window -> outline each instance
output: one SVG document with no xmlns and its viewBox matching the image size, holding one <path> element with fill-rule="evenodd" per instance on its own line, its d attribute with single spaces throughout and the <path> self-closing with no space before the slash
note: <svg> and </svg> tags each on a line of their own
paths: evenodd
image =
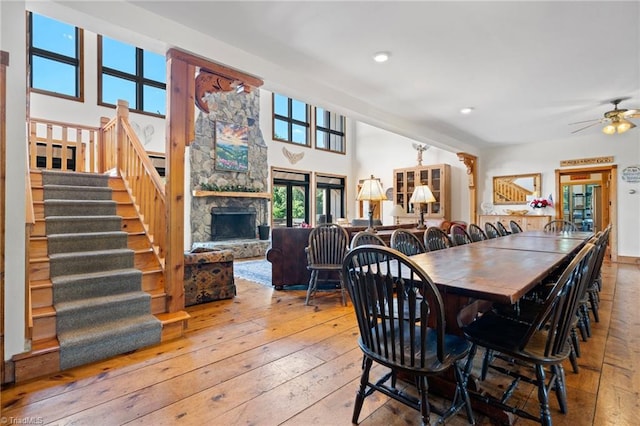
<svg viewBox="0 0 640 426">
<path fill-rule="evenodd" d="M 316 178 L 316 223 L 332 223 L 337 222 L 337 219 L 345 217 L 345 177 L 317 175 Z"/>
<path fill-rule="evenodd" d="M 301 145 L 310 146 L 309 137 L 310 124 L 309 115 L 309 109 L 308 105 L 300 101 L 273 93 L 273 139 L 277 140 Z"/>
<path fill-rule="evenodd" d="M 315 144 L 316 148 L 341 153 L 345 153 L 345 121 L 344 117 L 338 114 L 316 107 L 315 110 L 315 119 L 316 139 Z"/>
<path fill-rule="evenodd" d="M 30 86 L 35 91 L 81 101 L 83 100 L 83 84 L 82 80 L 83 70 L 83 31 L 78 28 L 35 13 L 28 13 Z"/>
<path fill-rule="evenodd" d="M 310 202 L 309 179 L 309 174 L 289 171 L 273 170 L 272 199 L 272 222 L 274 227 L 288 227 L 299 226 L 303 223 L 309 223 L 309 210 Z"/>
<path fill-rule="evenodd" d="M 99 62 L 98 68 L 99 80 L 99 85 L 98 103 L 102 105 L 115 106 L 119 98 L 128 101 L 131 110 L 162 116 L 166 115 L 166 70 L 165 57 L 118 41 L 104 36 L 98 36 Z"/>
</svg>

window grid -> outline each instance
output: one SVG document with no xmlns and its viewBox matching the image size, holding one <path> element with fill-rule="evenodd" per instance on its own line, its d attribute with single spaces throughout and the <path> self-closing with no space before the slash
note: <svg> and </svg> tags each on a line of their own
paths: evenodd
<svg viewBox="0 0 640 426">
<path fill-rule="evenodd" d="M 294 99 L 285 97 L 274 93 L 272 98 L 273 122 L 273 139 L 276 140 L 304 146 L 310 146 L 310 130 L 309 109 L 308 105 Z M 304 105 L 304 117 L 300 117 L 300 107 Z M 282 102 L 286 100 L 286 112 L 281 109 Z"/>
<path fill-rule="evenodd" d="M 345 118 L 338 114 L 316 107 L 315 121 L 316 133 L 316 149 L 324 150 L 345 154 Z"/>
<path fill-rule="evenodd" d="M 28 15 L 29 63 L 29 85 L 31 90 L 36 93 L 40 93 L 82 102 L 84 101 L 83 66 L 83 29 L 74 26 L 74 56 L 69 56 L 50 50 L 34 46 L 34 13 L 29 11 Z M 62 91 L 49 90 L 41 87 L 34 87 L 34 77 L 39 80 L 39 72 L 36 72 L 38 67 L 34 68 L 34 62 L 38 59 L 46 61 L 51 61 L 55 64 L 73 67 L 74 80 L 73 83 L 73 93 L 66 93 Z M 41 15 L 36 15 L 52 21 L 61 22 Z M 51 40 L 56 39 L 52 35 Z"/>
<path fill-rule="evenodd" d="M 161 117 L 165 117 L 164 111 L 151 111 L 145 109 L 145 93 L 150 93 L 149 88 L 161 90 L 166 94 L 166 83 L 145 77 L 144 60 L 145 53 L 149 55 L 149 52 L 135 46 L 135 65 L 136 73 L 133 74 L 103 65 L 103 36 L 98 35 L 98 73 L 99 77 L 98 86 L 98 104 L 108 106 L 117 106 L 104 100 L 103 91 L 104 85 L 103 78 L 107 76 L 113 79 L 118 79 L 133 83 L 135 86 L 135 100 L 132 105 L 130 101 L 130 110 L 141 113 Z"/>
</svg>

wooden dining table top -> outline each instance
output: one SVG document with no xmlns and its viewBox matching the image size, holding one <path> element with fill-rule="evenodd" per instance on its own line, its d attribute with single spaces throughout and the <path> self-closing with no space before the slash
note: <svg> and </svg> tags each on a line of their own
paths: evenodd
<svg viewBox="0 0 640 426">
<path fill-rule="evenodd" d="M 499 303 L 512 304 L 533 288 L 565 261 L 571 253 L 576 252 L 584 243 L 586 239 L 556 237 L 542 238 L 531 234 L 528 238 L 523 235 L 527 232 L 415 255 L 410 258 L 431 277 L 443 295 L 450 293 Z"/>
</svg>

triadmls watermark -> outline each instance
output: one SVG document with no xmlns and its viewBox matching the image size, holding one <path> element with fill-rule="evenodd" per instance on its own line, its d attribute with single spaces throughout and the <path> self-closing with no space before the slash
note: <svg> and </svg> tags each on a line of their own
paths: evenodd
<svg viewBox="0 0 640 426">
<path fill-rule="evenodd" d="M 0 424 L 5 425 L 40 425 L 45 423 L 43 417 L 36 416 L 14 417 L 10 416 L 8 417 L 2 416 L 0 419 Z"/>
</svg>

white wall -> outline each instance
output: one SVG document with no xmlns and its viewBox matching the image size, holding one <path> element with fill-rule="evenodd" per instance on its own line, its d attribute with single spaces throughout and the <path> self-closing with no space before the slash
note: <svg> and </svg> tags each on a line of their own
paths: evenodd
<svg viewBox="0 0 640 426">
<path fill-rule="evenodd" d="M 478 199 L 479 206 L 482 202 L 492 202 L 492 176 L 535 173 L 542 173 L 542 196 L 553 195 L 554 200 L 559 200 L 555 185 L 555 170 L 560 168 L 560 161 L 564 160 L 610 156 L 614 156 L 614 162 L 618 167 L 618 192 L 617 196 L 618 206 L 617 222 L 619 231 L 617 235 L 619 256 L 640 256 L 640 184 L 625 183 L 621 178 L 622 170 L 626 167 L 640 164 L 640 133 L 636 129 L 621 135 L 605 135 L 594 128 L 576 136 L 558 141 L 504 147 L 483 150 L 480 157 L 479 170 L 480 177 Z M 628 192 L 632 189 L 636 189 L 635 195 Z M 517 209 L 517 206 L 506 206 L 511 209 Z"/>
<path fill-rule="evenodd" d="M 368 178 L 371 174 L 380 179 L 384 189 L 393 188 L 393 169 L 417 166 L 417 152 L 412 146 L 417 141 L 356 121 L 354 139 L 357 141 L 353 163 L 355 181 Z M 433 146 L 423 153 L 422 165 L 441 164 L 445 163 L 451 165 L 451 220 L 472 221 L 469 216 L 469 201 L 468 178 L 466 172 L 466 166 L 458 159 L 457 154 Z M 382 206 L 383 224 L 394 224 L 394 218 L 389 215 L 393 206 L 393 201 L 385 201 Z M 355 194 L 350 200 L 350 204 L 356 206 Z"/>
</svg>

